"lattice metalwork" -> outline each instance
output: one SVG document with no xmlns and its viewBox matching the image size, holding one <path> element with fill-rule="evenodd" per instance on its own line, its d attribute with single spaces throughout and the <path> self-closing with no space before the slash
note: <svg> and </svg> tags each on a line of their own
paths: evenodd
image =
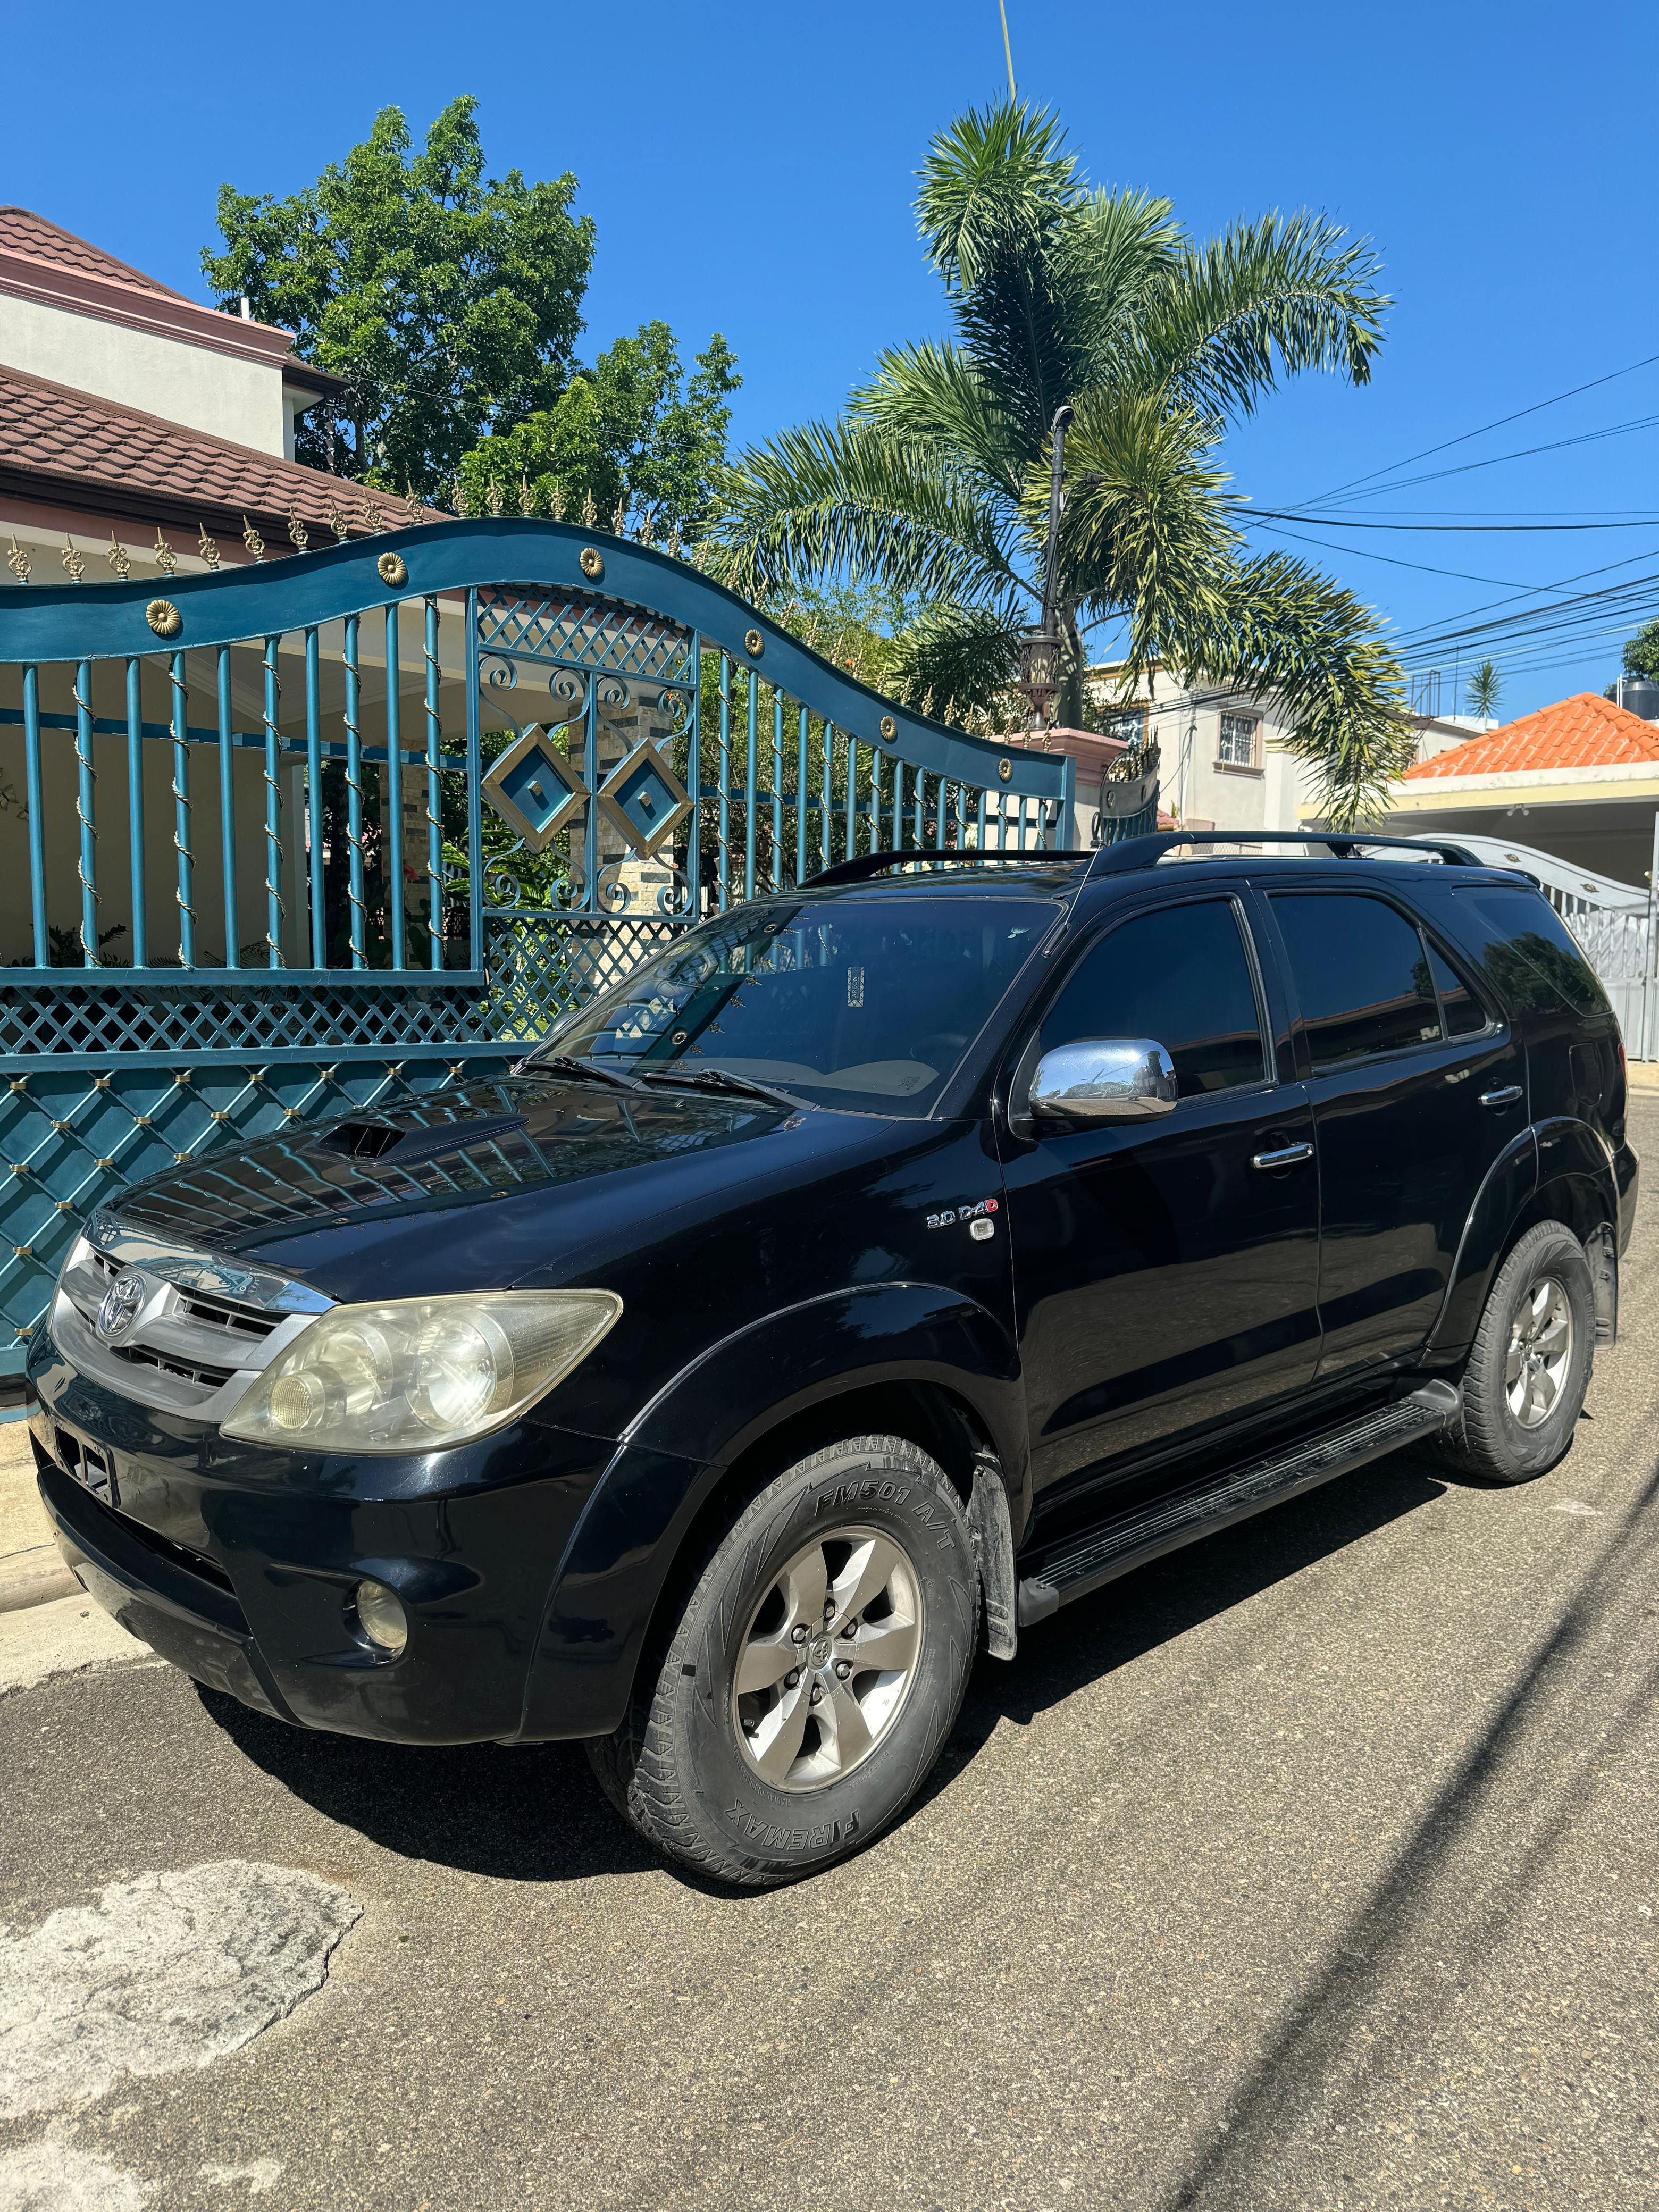
<svg viewBox="0 0 1659 2212">
<path fill-rule="evenodd" d="M 487 944 L 491 980 L 487 1016 L 495 1036 L 529 1042 L 540 1036 L 553 1022 L 624 977 L 643 958 L 672 941 L 683 926 L 668 920 L 588 917 L 525 912 L 489 916 Z"/>
<path fill-rule="evenodd" d="M 174 1059 L 201 1052 L 259 1057 L 332 1051 L 339 1054 L 380 1054 L 437 1046 L 466 1050 L 490 1042 L 497 1034 L 488 988 L 438 983 L 422 991 L 383 981 L 227 986 L 198 975 L 185 986 L 87 987 L 68 979 L 48 988 L 0 986 L 0 1067 L 37 1056 L 147 1054 Z"/>
<path fill-rule="evenodd" d="M 573 667 L 664 682 L 695 681 L 695 641 L 691 631 L 655 615 L 587 593 L 549 591 L 538 585 L 504 585 L 478 594 L 477 633 L 480 653 L 501 652 Z"/>
<path fill-rule="evenodd" d="M 322 1059 L 276 1065 L 219 1062 L 169 1068 L 115 1061 L 100 1070 L 35 1066 L 0 1080 L 0 1158 L 6 1168 L 0 1212 L 0 1376 L 20 1373 L 30 1339 L 46 1312 L 55 1278 L 76 1231 L 92 1212 L 135 1182 L 246 1139 L 270 1136 L 352 1111 L 411 1103 L 508 1065 L 508 1049 L 491 1053 L 464 1059 L 336 1062 Z"/>
</svg>

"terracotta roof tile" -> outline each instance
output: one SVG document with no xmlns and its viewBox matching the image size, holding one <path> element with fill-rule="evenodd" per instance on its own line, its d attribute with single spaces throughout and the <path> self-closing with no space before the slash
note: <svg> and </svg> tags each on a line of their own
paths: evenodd
<svg viewBox="0 0 1659 2212">
<path fill-rule="evenodd" d="M 1536 772 L 1659 761 L 1659 727 L 1594 693 L 1571 696 L 1420 762 L 1406 772 L 1406 781 L 1418 781 L 1457 776 Z"/>
<path fill-rule="evenodd" d="M 120 283 L 161 297 L 175 300 L 187 297 L 30 210 L 16 206 L 0 206 L 0 249 L 21 254 L 49 266 L 85 276 Z"/>
<path fill-rule="evenodd" d="M 313 532 L 326 530 L 331 503 L 355 522 L 370 493 L 349 481 L 0 366 L 0 470 L 15 489 L 24 479 L 32 495 L 50 499 L 55 494 L 82 507 L 113 495 L 126 511 L 154 501 L 159 518 L 182 507 L 220 525 L 245 514 L 262 525 L 287 517 L 291 504 Z M 393 526 L 436 514 L 385 494 L 373 495 Z"/>
</svg>

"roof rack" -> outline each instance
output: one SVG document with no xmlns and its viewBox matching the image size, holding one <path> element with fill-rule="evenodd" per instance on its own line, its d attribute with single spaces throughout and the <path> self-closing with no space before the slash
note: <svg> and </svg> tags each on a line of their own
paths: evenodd
<svg viewBox="0 0 1659 2212">
<path fill-rule="evenodd" d="M 1038 849 L 1025 851 L 957 848 L 940 850 L 921 848 L 860 855 L 833 865 L 802 882 L 801 889 L 862 881 L 899 866 L 923 862 L 944 862 L 972 866 L 1003 863 L 1039 866 L 1057 862 L 1076 864 L 1090 860 L 1091 855 L 1084 851 Z"/>
<path fill-rule="evenodd" d="M 1168 852 L 1184 845 L 1249 844 L 1253 845 L 1326 846 L 1338 860 L 1362 858 L 1364 852 L 1379 847 L 1431 854 L 1446 864 L 1481 866 L 1491 865 L 1453 842 L 1334 831 L 1231 830 L 1181 831 L 1148 835 L 1101 847 L 1093 854 L 1087 873 L 1089 878 L 1133 871 L 1154 865 Z"/>
</svg>

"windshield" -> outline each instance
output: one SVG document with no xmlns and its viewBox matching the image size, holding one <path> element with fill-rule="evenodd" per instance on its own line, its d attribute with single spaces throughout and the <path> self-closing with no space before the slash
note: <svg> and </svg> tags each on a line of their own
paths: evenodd
<svg viewBox="0 0 1659 2212">
<path fill-rule="evenodd" d="M 884 1114 L 925 1115 L 1018 971 L 1057 919 L 1057 903 L 1025 896 L 972 896 L 756 902 L 699 927 L 555 1030 L 543 1049 L 635 1076 L 716 1069 L 776 1086 L 813 1103 Z"/>
</svg>

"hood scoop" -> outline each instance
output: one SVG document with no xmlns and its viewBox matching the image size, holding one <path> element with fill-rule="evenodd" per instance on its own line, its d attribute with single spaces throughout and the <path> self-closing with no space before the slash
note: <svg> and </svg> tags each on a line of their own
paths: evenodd
<svg viewBox="0 0 1659 2212">
<path fill-rule="evenodd" d="M 440 1125 L 404 1127 L 378 1120 L 348 1121 L 337 1124 L 316 1140 L 319 1148 L 359 1162 L 386 1162 L 396 1168 L 515 1133 L 526 1126 L 526 1116 L 521 1113 L 458 1120 Z"/>
</svg>

